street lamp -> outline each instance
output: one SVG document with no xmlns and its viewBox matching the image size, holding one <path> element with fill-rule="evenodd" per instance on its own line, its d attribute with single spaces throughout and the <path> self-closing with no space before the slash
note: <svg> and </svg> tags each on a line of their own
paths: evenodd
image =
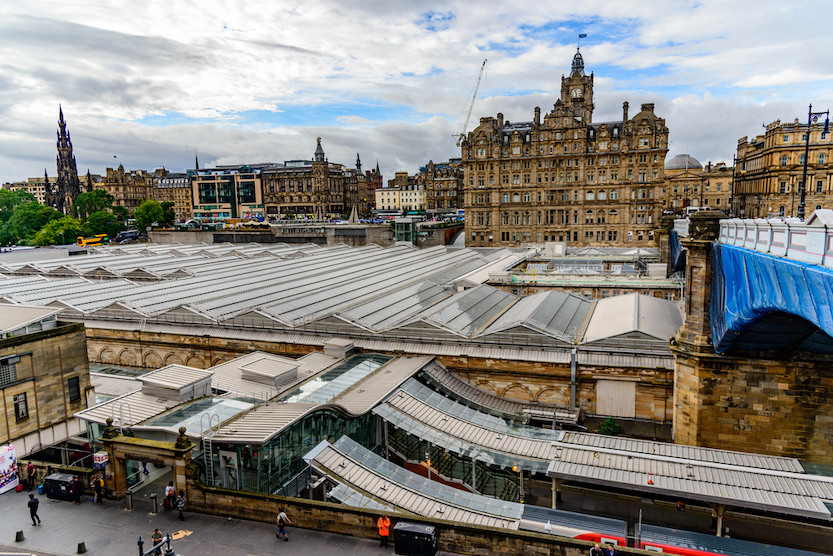
<svg viewBox="0 0 833 556">
<path fill-rule="evenodd" d="M 829 133 L 829 110 L 822 112 L 812 112 L 812 105 L 810 103 L 808 113 L 808 123 L 805 144 L 805 148 L 803 168 L 803 176 L 801 186 L 801 196 L 797 214 L 798 218 L 803 220 L 805 216 L 805 201 L 807 185 L 806 183 L 807 177 L 807 171 L 809 151 L 809 142 L 811 129 L 811 125 L 816 122 L 821 115 L 826 115 L 823 134 Z"/>
</svg>

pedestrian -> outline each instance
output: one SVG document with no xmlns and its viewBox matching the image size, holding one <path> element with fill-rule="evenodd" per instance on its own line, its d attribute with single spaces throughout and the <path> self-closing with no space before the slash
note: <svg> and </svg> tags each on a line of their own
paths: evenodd
<svg viewBox="0 0 833 556">
<path fill-rule="evenodd" d="M 179 520 L 184 521 L 183 511 L 186 506 L 186 500 L 184 491 L 181 489 L 175 503 L 176 507 L 179 513 L 178 516 Z"/>
<path fill-rule="evenodd" d="M 73 476 L 71 483 L 71 491 L 73 495 L 75 505 L 81 505 L 82 487 L 81 482 L 77 476 Z"/>
<path fill-rule="evenodd" d="M 175 495 L 175 490 L 173 480 L 168 483 L 170 484 L 165 487 L 165 494 L 166 500 L 164 505 L 166 510 L 170 510 L 174 507 Z"/>
<path fill-rule="evenodd" d="M 99 477 L 94 478 L 94 483 L 93 485 L 95 493 L 95 505 L 102 505 L 102 499 L 104 480 L 104 473 Z"/>
<path fill-rule="evenodd" d="M 163 537 L 158 528 L 155 528 L 151 538 L 153 547 L 162 541 Z M 161 556 L 161 547 L 154 548 L 154 556 Z"/>
<path fill-rule="evenodd" d="M 388 547 L 389 532 L 391 523 L 390 519 L 385 515 L 382 516 L 377 519 L 377 525 L 380 537 L 380 547 Z"/>
<path fill-rule="evenodd" d="M 287 523 L 292 524 L 283 509 L 284 508 L 279 508 L 279 512 L 276 520 L 279 531 L 276 534 L 276 536 L 279 540 L 282 534 L 284 538 L 284 541 L 288 541 L 288 536 L 286 532 L 285 527 Z"/>
<path fill-rule="evenodd" d="M 241 452 L 242 466 L 244 470 L 251 469 L 251 456 L 248 447 L 244 446 Z"/>
<path fill-rule="evenodd" d="M 27 467 L 28 491 L 32 491 L 34 487 L 35 483 L 36 474 L 37 470 L 33 462 L 29 461 Z"/>
<path fill-rule="evenodd" d="M 146 462 L 142 462 L 143 469 L 143 473 L 146 475 L 149 475 L 149 472 L 147 468 L 147 464 Z"/>
<path fill-rule="evenodd" d="M 600 547 L 600 543 L 596 543 L 593 548 L 591 548 L 590 552 L 590 556 L 604 556 L 604 553 Z"/>
<path fill-rule="evenodd" d="M 616 549 L 616 545 L 611 543 L 609 543 L 607 547 L 606 554 L 606 556 L 618 556 L 618 552 Z"/>
<path fill-rule="evenodd" d="M 38 511 L 39 501 L 34 494 L 29 494 L 29 498 L 28 505 L 30 513 L 31 518 L 34 526 L 40 525 L 41 521 L 37 513 Z"/>
</svg>

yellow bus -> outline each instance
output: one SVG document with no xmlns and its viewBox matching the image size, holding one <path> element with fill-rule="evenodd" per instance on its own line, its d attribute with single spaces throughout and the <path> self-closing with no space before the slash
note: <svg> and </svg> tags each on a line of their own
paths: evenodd
<svg viewBox="0 0 833 556">
<path fill-rule="evenodd" d="M 94 236 L 85 238 L 86 237 L 78 236 L 77 239 L 77 244 L 82 247 L 87 246 L 91 247 L 100 246 L 104 245 L 108 240 L 107 234 L 99 234 Z"/>
</svg>

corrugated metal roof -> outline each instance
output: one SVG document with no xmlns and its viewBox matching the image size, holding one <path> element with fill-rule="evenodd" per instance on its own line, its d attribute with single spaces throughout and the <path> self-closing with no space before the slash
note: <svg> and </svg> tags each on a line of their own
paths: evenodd
<svg viewBox="0 0 833 556">
<path fill-rule="evenodd" d="M 192 385 L 212 376 L 212 372 L 191 367 L 175 364 L 173 364 L 157 369 L 136 378 L 144 384 L 149 384 L 178 389 Z"/>
<path fill-rule="evenodd" d="M 335 445 L 327 444 L 322 448 L 317 446 L 310 464 L 317 469 L 365 496 L 380 500 L 382 504 L 392 506 L 407 512 L 431 518 L 476 525 L 517 530 L 523 508 L 521 504 L 507 502 L 471 493 L 436 483 L 388 462 L 344 436 Z"/>
<path fill-rule="evenodd" d="M 574 445 L 558 442 L 555 456 L 546 473 L 552 477 L 594 483 L 647 493 L 676 496 L 740 507 L 829 520 L 832 515 L 824 504 L 833 500 L 833 479 L 822 477 L 729 465 L 590 446 Z"/>
<path fill-rule="evenodd" d="M 160 414 L 180 404 L 182 402 L 144 394 L 140 390 L 108 401 L 86 410 L 74 414 L 80 419 L 105 425 L 107 418 L 113 418 L 116 426 L 123 425 L 134 425 Z"/>
<path fill-rule="evenodd" d="M 0 304 L 0 335 L 7 334 L 20 329 L 29 325 L 46 319 L 56 314 L 61 312 L 61 309 L 22 305 Z"/>
<path fill-rule="evenodd" d="M 598 300 L 581 342 L 588 343 L 637 331 L 666 342 L 683 325 L 683 315 L 677 302 L 638 294 L 627 294 Z"/>
<path fill-rule="evenodd" d="M 212 440 L 219 442 L 260 445 L 277 435 L 282 430 L 307 414 L 321 407 L 321 404 L 311 403 L 270 403 L 258 405 L 222 427 Z"/>
<path fill-rule="evenodd" d="M 410 377 L 427 367 L 432 367 L 440 365 L 431 365 L 435 358 L 428 356 L 417 356 L 415 357 L 398 357 L 383 365 L 342 394 L 333 399 L 331 403 L 339 405 L 349 412 L 354 415 L 361 415 L 372 409 L 394 390 Z"/>
</svg>

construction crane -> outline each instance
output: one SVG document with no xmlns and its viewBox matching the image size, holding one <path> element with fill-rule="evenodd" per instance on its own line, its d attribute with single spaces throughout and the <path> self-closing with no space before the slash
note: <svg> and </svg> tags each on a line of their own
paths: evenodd
<svg viewBox="0 0 833 556">
<path fill-rule="evenodd" d="M 468 124 L 470 118 L 481 80 L 488 59 L 484 59 L 474 89 L 468 108 L 467 114 L 460 134 L 452 134 L 452 137 L 456 139 L 456 145 L 459 147 L 462 141 L 465 137 Z"/>
</svg>

